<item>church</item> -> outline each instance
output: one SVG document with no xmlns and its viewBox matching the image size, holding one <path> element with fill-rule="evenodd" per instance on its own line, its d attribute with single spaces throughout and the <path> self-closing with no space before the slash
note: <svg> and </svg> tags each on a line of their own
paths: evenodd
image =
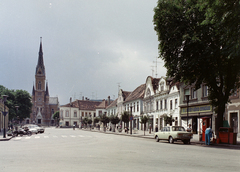
<svg viewBox="0 0 240 172">
<path fill-rule="evenodd" d="M 38 60 L 35 73 L 35 84 L 33 84 L 32 95 L 32 104 L 33 104 L 32 108 L 32 112 L 30 116 L 31 123 L 34 123 L 40 125 L 48 125 L 46 126 L 54 125 L 54 121 L 53 116 L 56 111 L 59 111 L 59 106 L 58 97 L 50 97 L 49 93 L 48 82 L 46 82 L 46 74 L 43 57 L 42 42 L 42 38 L 40 38 L 40 44 Z"/>
</svg>

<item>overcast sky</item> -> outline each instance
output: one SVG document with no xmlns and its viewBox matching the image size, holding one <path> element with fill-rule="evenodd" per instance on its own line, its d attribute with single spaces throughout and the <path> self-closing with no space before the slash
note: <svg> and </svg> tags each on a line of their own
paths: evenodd
<svg viewBox="0 0 240 172">
<path fill-rule="evenodd" d="M 120 83 L 120 88 L 126 91 L 132 91 L 141 84 L 145 83 L 147 76 L 153 76 L 152 67 L 157 63 L 153 63 L 158 55 L 158 42 L 156 33 L 153 24 L 153 8 L 156 6 L 157 0 L 33 0 L 0 0 L 0 20 L 1 24 L 0 31 L 0 84 L 10 89 L 19 89 L 26 90 L 31 94 L 34 81 L 40 42 L 40 37 L 42 37 L 44 63 L 46 72 L 46 78 L 48 82 L 50 97 L 58 96 L 61 105 L 68 103 L 70 97 L 78 99 L 83 96 L 93 99 L 106 99 L 109 95 L 112 99 L 116 99 L 118 94 L 118 83 Z M 157 76 L 166 76 L 166 70 L 163 66 L 163 61 L 158 59 Z M 154 68 L 154 78 L 156 75 L 156 69 Z"/>
</svg>

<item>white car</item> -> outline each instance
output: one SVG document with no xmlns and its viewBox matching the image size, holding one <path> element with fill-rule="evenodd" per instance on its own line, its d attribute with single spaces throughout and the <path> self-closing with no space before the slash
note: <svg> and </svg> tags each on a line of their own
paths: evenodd
<svg viewBox="0 0 240 172">
<path fill-rule="evenodd" d="M 160 139 L 161 140 L 168 140 L 170 144 L 171 143 L 174 143 L 174 141 L 180 140 L 185 144 L 189 143 L 190 145 L 190 139 L 192 138 L 193 134 L 189 132 L 185 131 L 185 129 L 181 126 L 168 126 L 164 127 L 161 131 L 155 133 L 155 138 L 158 143 Z"/>
<path fill-rule="evenodd" d="M 34 127 L 30 124 L 26 125 L 24 125 L 23 128 L 27 127 L 29 131 L 30 131 L 35 134 L 38 134 L 39 133 L 37 128 Z"/>
</svg>

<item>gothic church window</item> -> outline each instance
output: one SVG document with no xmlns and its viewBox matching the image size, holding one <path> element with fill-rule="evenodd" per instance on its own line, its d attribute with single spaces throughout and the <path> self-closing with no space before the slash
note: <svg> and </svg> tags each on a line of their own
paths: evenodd
<svg viewBox="0 0 240 172">
<path fill-rule="evenodd" d="M 38 84 L 38 89 L 41 90 L 41 81 L 39 81 Z"/>
</svg>

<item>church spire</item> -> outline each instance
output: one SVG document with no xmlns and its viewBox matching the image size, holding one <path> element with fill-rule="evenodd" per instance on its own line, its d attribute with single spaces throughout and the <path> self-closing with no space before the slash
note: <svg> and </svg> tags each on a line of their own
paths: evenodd
<svg viewBox="0 0 240 172">
<path fill-rule="evenodd" d="M 46 96 L 49 96 L 48 85 L 48 81 L 46 84 L 46 94 L 45 92 Z"/>
<path fill-rule="evenodd" d="M 36 76 L 37 74 L 41 74 L 45 75 L 45 70 L 43 58 L 42 43 L 42 37 L 40 37 L 40 46 L 39 50 L 38 63 L 36 69 Z"/>
</svg>

